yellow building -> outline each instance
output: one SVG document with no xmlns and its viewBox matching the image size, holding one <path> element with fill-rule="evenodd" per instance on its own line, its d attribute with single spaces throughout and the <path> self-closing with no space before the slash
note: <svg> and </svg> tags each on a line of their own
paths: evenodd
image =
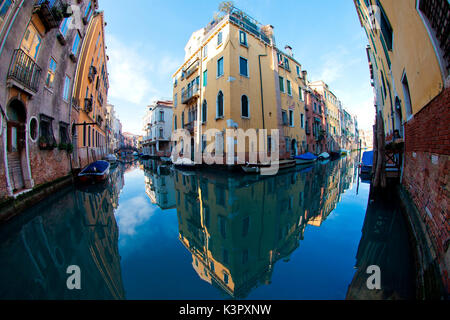
<svg viewBox="0 0 450 320">
<path fill-rule="evenodd" d="M 370 67 L 372 86 L 374 87 L 376 111 L 384 127 L 386 142 L 386 149 L 400 151 L 394 162 L 398 169 L 402 185 L 402 192 L 405 201 L 415 209 L 410 211 L 411 217 L 408 221 L 415 221 L 411 227 L 415 230 L 427 230 L 423 238 L 416 239 L 420 246 L 431 252 L 429 258 L 423 260 L 420 272 L 433 273 L 427 269 L 439 266 L 444 286 L 448 292 L 450 285 L 448 276 L 450 260 L 448 224 L 449 218 L 448 204 L 450 200 L 449 193 L 448 169 L 450 157 L 450 135 L 448 129 L 450 118 L 449 102 L 450 98 L 450 55 L 448 31 L 448 15 L 450 11 L 450 3 L 446 1 L 424 0 L 354 0 L 357 12 L 368 39 L 367 53 Z M 426 286 L 428 280 L 418 279 L 420 285 Z"/>
<path fill-rule="evenodd" d="M 105 25 L 103 12 L 95 12 L 89 18 L 87 32 L 82 44 L 80 57 L 78 63 L 73 94 L 72 111 L 74 122 L 76 129 L 72 131 L 74 144 L 76 145 L 74 156 L 75 163 L 82 167 L 91 162 L 99 159 L 106 154 L 106 124 L 105 117 L 109 84 L 107 66 L 107 62 L 108 58 L 105 51 L 105 46 L 104 29 Z M 97 2 L 94 0 L 93 4 L 97 9 Z"/>
<path fill-rule="evenodd" d="M 215 151 L 219 154 L 223 150 L 225 156 L 233 141 L 225 137 L 225 130 L 229 128 L 252 129 L 267 129 L 270 137 L 270 129 L 280 129 L 280 157 L 289 157 L 291 153 L 299 153 L 302 142 L 306 141 L 305 132 L 302 122 L 304 107 L 302 89 L 305 88 L 304 74 L 299 63 L 293 57 L 290 46 L 285 54 L 275 46 L 272 25 L 263 26 L 241 11 L 233 7 L 222 17 L 209 23 L 207 27 L 193 33 L 185 48 L 186 54 L 184 64 L 174 73 L 174 106 L 173 129 L 187 129 L 192 136 L 191 145 L 204 149 L 207 143 L 205 134 L 208 129 L 218 129 L 211 142 L 215 142 Z M 246 151 L 257 151 L 256 146 L 247 144 Z"/>
</svg>

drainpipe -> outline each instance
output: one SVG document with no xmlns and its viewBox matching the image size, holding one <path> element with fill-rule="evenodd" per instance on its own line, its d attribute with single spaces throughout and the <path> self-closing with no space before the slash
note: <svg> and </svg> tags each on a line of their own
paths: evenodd
<svg viewBox="0 0 450 320">
<path fill-rule="evenodd" d="M 262 121 L 263 129 L 265 129 L 265 120 L 264 107 L 263 90 L 262 78 L 261 61 L 261 57 L 265 57 L 268 55 L 266 54 L 262 55 L 258 55 L 259 65 L 260 81 L 261 97 L 262 115 Z"/>
</svg>

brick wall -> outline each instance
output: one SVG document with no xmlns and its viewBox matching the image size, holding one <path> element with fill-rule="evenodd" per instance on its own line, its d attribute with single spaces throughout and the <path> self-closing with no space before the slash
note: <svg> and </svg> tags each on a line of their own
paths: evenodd
<svg viewBox="0 0 450 320">
<path fill-rule="evenodd" d="M 447 88 L 411 119 L 405 126 L 405 163 L 402 183 L 408 191 L 420 213 L 437 253 L 437 261 L 441 268 L 443 278 L 448 293 L 450 281 L 448 276 L 449 260 L 449 248 L 450 238 L 449 234 L 450 228 L 449 222 L 450 188 L 449 178 L 450 156 L 450 89 Z"/>
</svg>

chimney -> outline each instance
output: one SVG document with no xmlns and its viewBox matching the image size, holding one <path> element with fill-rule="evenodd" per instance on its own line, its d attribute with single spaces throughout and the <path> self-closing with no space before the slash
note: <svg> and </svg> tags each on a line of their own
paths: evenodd
<svg viewBox="0 0 450 320">
<path fill-rule="evenodd" d="M 308 71 L 304 70 L 302 72 L 302 77 L 305 82 L 306 84 L 307 82 L 307 72 Z"/>
<path fill-rule="evenodd" d="M 293 54 L 292 47 L 291 47 L 288 45 L 285 46 L 285 50 L 287 54 L 287 55 L 293 58 Z"/>
</svg>

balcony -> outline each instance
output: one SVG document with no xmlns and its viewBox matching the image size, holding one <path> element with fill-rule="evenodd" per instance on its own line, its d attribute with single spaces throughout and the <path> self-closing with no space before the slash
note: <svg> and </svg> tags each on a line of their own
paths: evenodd
<svg viewBox="0 0 450 320">
<path fill-rule="evenodd" d="M 39 85 L 39 81 L 42 70 L 34 61 L 31 57 L 27 55 L 24 51 L 20 49 L 15 49 L 13 55 L 8 74 L 8 80 L 13 82 L 13 84 L 20 88 L 25 90 L 28 94 L 34 95 L 38 91 Z"/>
<path fill-rule="evenodd" d="M 92 83 L 95 78 L 96 73 L 97 75 L 97 70 L 95 66 L 90 66 L 89 71 L 88 78 L 89 82 L 91 82 Z"/>
<path fill-rule="evenodd" d="M 93 101 L 92 97 L 90 98 L 85 98 L 84 105 L 84 110 L 88 113 L 92 112 Z"/>
<path fill-rule="evenodd" d="M 69 6 L 67 2 L 62 0 L 38 0 L 35 5 L 34 12 L 38 15 L 44 26 L 47 31 L 58 27 L 63 19 L 71 15 L 67 13 L 68 6 Z"/>
<path fill-rule="evenodd" d="M 195 121 L 191 121 L 191 122 L 184 124 L 184 128 L 190 132 L 192 134 L 194 133 L 195 125 Z"/>
<path fill-rule="evenodd" d="M 188 88 L 186 91 L 182 92 L 182 104 L 187 104 L 199 96 L 199 88 L 198 84 L 194 84 L 193 86 Z"/>
</svg>

